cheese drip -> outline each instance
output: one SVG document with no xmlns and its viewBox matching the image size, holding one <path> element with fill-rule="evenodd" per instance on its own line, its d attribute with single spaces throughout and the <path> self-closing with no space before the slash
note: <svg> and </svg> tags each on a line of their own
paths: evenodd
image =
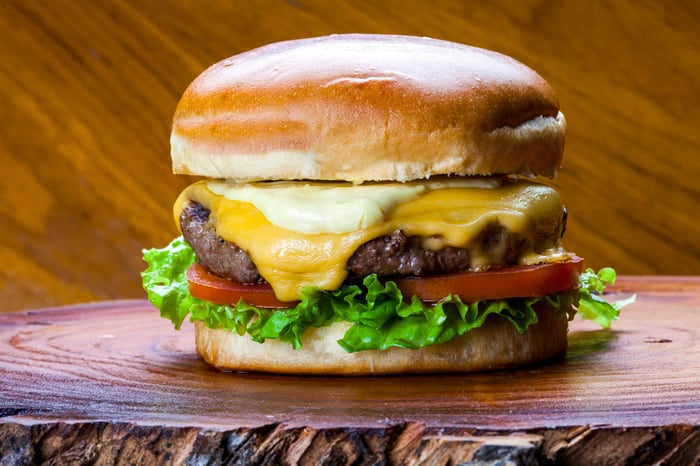
<svg viewBox="0 0 700 466">
<path fill-rule="evenodd" d="M 560 246 L 563 212 L 563 205 L 558 193 L 548 186 L 528 181 L 506 181 L 487 179 L 475 184 L 447 179 L 412 183 L 379 183 L 357 186 L 339 183 L 298 183 L 298 191 L 292 183 L 253 183 L 242 185 L 217 181 L 200 181 L 186 188 L 175 203 L 174 214 L 178 225 L 181 212 L 191 199 L 210 211 L 210 216 L 220 237 L 236 244 L 249 254 L 263 277 L 270 283 L 278 299 L 285 301 L 298 301 L 302 287 L 315 286 L 329 290 L 338 289 L 347 276 L 346 263 L 360 245 L 375 238 L 389 235 L 400 228 L 408 236 L 421 235 L 434 247 L 450 246 L 470 249 L 472 265 L 478 268 L 489 266 L 489 256 L 479 250 L 479 236 L 488 225 L 496 222 L 527 240 L 520 263 L 562 260 L 569 256 Z M 344 203 L 337 211 L 350 212 L 361 221 L 356 229 L 345 226 L 340 231 L 331 225 L 324 226 L 317 212 L 333 212 L 333 202 Z M 350 195 L 358 188 L 365 190 L 365 195 Z M 301 224 L 316 219 L 313 227 Z M 291 205 L 296 214 L 290 216 Z"/>
</svg>

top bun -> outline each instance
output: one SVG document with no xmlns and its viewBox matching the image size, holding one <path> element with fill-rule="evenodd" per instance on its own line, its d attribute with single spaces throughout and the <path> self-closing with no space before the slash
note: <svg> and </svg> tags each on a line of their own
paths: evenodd
<svg viewBox="0 0 700 466">
<path fill-rule="evenodd" d="M 345 180 L 355 182 L 382 180 L 408 181 L 438 175 L 481 175 L 504 174 L 553 177 L 561 164 L 566 123 L 553 90 L 539 74 L 512 58 L 494 52 L 445 41 L 408 36 L 349 34 L 280 42 L 231 57 L 210 67 L 191 83 L 176 108 L 171 138 L 173 169 L 175 173 L 242 180 Z"/>
</svg>

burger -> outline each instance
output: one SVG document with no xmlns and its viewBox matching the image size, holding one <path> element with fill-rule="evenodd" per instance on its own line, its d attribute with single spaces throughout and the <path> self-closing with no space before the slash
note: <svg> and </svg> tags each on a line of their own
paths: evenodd
<svg viewBox="0 0 700 466">
<path fill-rule="evenodd" d="M 143 251 L 148 268 L 141 274 L 149 299 L 178 329 L 187 317 L 194 323 L 196 350 L 206 362 L 222 370 L 349 375 L 477 371 L 520 366 L 558 358 L 566 352 L 568 321 L 578 312 L 607 326 L 619 310 L 595 294 L 614 278 L 614 271 L 583 272 L 582 259 L 562 247 L 567 213 L 558 192 L 540 180 L 554 177 L 562 161 L 566 123 L 553 90 L 542 77 L 520 62 L 495 52 L 445 41 L 411 36 L 348 34 L 288 41 L 268 45 L 228 58 L 208 68 L 189 85 L 177 106 L 172 124 L 171 151 L 173 173 L 199 176 L 174 203 L 174 218 L 181 235 L 165 248 Z"/>
</svg>

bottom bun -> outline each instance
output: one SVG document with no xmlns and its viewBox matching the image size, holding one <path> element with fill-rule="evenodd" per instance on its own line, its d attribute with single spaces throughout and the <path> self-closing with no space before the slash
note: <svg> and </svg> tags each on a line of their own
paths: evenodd
<svg viewBox="0 0 700 466">
<path fill-rule="evenodd" d="M 516 367 L 543 361 L 564 355 L 567 349 L 568 323 L 565 312 L 557 316 L 553 310 L 542 310 L 538 312 L 539 321 L 522 334 L 506 319 L 495 315 L 489 316 L 483 326 L 445 343 L 420 348 L 415 350 L 394 347 L 383 351 L 371 350 L 348 353 L 337 344 L 351 324 L 344 322 L 325 327 L 307 329 L 302 338 L 303 348 L 294 350 L 289 343 L 268 339 L 262 344 L 255 342 L 247 335 L 241 336 L 234 332 L 209 328 L 201 321 L 195 322 L 195 336 L 197 351 L 206 362 L 222 370 L 266 372 L 292 374 L 336 375 L 364 375 L 482 371 Z"/>
</svg>

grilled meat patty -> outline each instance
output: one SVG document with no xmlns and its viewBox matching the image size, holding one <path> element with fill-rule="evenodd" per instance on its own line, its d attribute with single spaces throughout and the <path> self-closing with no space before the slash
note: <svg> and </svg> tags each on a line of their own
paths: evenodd
<svg viewBox="0 0 700 466">
<path fill-rule="evenodd" d="M 209 211 L 196 202 L 190 202 L 181 213 L 180 221 L 183 237 L 192 247 L 200 264 L 215 275 L 234 280 L 244 284 L 253 284 L 266 282 L 259 273 L 256 266 L 246 252 L 233 243 L 226 241 L 217 235 L 214 224 L 210 219 Z"/>
<path fill-rule="evenodd" d="M 397 230 L 392 235 L 376 238 L 361 245 L 348 261 L 347 268 L 351 277 L 363 277 L 372 273 L 382 276 L 422 276 L 465 271 L 472 268 L 472 255 L 468 249 L 445 246 L 436 249 L 430 245 L 439 244 L 439 239 L 433 238 L 427 240 L 417 236 L 406 236 L 403 231 Z M 216 275 L 246 284 L 253 284 L 265 282 L 248 254 L 236 245 L 221 238 L 216 233 L 215 226 L 210 218 L 209 211 L 196 202 L 190 202 L 181 213 L 180 222 L 184 239 L 192 246 L 201 265 Z M 513 234 L 497 223 L 492 223 L 482 232 L 477 245 L 481 256 L 488 255 L 492 266 L 502 266 L 516 263 L 519 254 L 524 245 L 524 240 Z"/>
</svg>

